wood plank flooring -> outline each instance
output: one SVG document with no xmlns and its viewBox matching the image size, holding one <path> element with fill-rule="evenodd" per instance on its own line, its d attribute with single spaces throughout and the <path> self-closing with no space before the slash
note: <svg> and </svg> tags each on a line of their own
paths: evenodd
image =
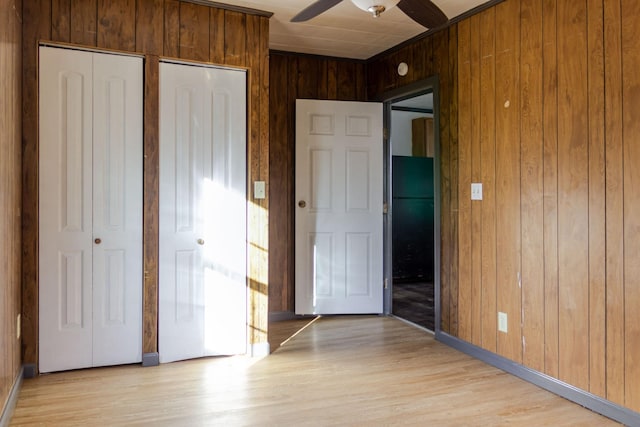
<svg viewBox="0 0 640 427">
<path fill-rule="evenodd" d="M 341 425 L 364 426 L 414 425 L 445 426 L 544 426 L 604 426 L 617 424 L 590 411 L 436 342 L 432 335 L 392 317 L 339 316 L 272 324 L 272 346 L 279 347 L 271 356 L 261 359 L 242 357 L 209 358 L 142 368 L 138 365 L 84 370 L 44 375 L 24 382 L 11 425 L 59 425 L 108 426 L 129 425 L 184 426 L 218 425 L 225 426 L 316 426 Z"/>
</svg>

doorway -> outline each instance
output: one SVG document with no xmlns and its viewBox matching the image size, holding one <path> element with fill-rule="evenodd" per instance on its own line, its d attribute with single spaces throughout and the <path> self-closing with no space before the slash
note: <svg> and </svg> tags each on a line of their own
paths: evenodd
<svg viewBox="0 0 640 427">
<path fill-rule="evenodd" d="M 387 221 L 387 273 L 390 283 L 388 293 L 389 313 L 435 333 L 438 302 L 436 296 L 440 278 L 436 271 L 437 245 L 437 172 L 437 113 L 434 108 L 435 85 L 427 81 L 420 88 L 414 86 L 412 90 L 387 98 L 385 111 L 389 137 L 387 165 L 387 200 L 389 204 L 389 213 Z"/>
</svg>

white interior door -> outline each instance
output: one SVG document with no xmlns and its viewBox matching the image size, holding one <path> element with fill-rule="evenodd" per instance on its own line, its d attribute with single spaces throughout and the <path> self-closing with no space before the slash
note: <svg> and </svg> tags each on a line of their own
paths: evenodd
<svg viewBox="0 0 640 427">
<path fill-rule="evenodd" d="M 379 313 L 383 312 L 383 164 L 382 103 L 305 100 L 298 99 L 296 103 L 296 229 L 295 237 L 296 255 L 295 289 L 297 314 L 336 314 Z"/>
<path fill-rule="evenodd" d="M 142 285 L 143 281 L 142 228 L 143 180 L 142 171 L 143 161 L 142 132 L 143 116 L 143 71 L 141 58 L 94 53 L 93 141 L 93 366 L 99 366 L 138 362 L 142 359 Z"/>
<path fill-rule="evenodd" d="M 246 215 L 246 74 L 242 71 L 161 62 L 160 69 L 160 182 L 159 355 L 161 363 L 206 356 L 245 353 L 247 340 Z"/>
<path fill-rule="evenodd" d="M 39 208 L 39 369 L 44 372 L 141 361 L 142 227 L 142 59 L 47 47 L 40 47 L 39 113 L 40 117 Z"/>
</svg>

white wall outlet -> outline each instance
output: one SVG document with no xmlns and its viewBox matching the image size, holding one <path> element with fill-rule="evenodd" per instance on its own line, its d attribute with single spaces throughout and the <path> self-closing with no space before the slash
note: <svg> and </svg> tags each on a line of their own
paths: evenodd
<svg viewBox="0 0 640 427">
<path fill-rule="evenodd" d="M 257 199 L 265 199 L 266 197 L 266 186 L 264 181 L 255 181 L 254 184 L 254 198 Z"/>
<path fill-rule="evenodd" d="M 498 312 L 498 331 L 505 333 L 509 332 L 508 331 L 508 318 L 506 313 L 502 312 Z"/>
<path fill-rule="evenodd" d="M 21 335 L 21 314 L 18 314 L 17 316 L 16 327 L 16 331 L 17 339 L 20 339 Z"/>
<path fill-rule="evenodd" d="M 471 183 L 471 200 L 482 200 L 483 196 L 482 195 L 482 183 Z"/>
</svg>

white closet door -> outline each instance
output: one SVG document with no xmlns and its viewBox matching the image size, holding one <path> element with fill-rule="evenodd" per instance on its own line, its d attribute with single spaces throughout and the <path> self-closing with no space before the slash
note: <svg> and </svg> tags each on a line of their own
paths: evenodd
<svg viewBox="0 0 640 427">
<path fill-rule="evenodd" d="M 164 362 L 214 355 L 246 353 L 246 306 L 247 302 L 246 255 L 246 75 L 240 71 L 166 63 L 160 63 L 160 106 L 161 111 L 160 164 L 159 357 Z"/>
<path fill-rule="evenodd" d="M 92 366 L 92 170 L 92 53 L 49 48 L 40 48 L 39 118 L 40 122 L 39 213 L 39 343 L 39 370 L 43 372 L 88 367 Z"/>
<path fill-rule="evenodd" d="M 142 134 L 142 99 L 143 77 L 142 58 L 101 54 L 94 54 L 94 64 L 93 190 L 93 366 L 140 362 L 142 355 L 142 199 L 142 167 L 143 163 Z"/>
<path fill-rule="evenodd" d="M 40 71 L 39 262 L 39 362 L 40 372 L 46 372 L 112 364 L 137 362 L 141 360 L 142 226 L 142 59 L 46 47 L 40 47 Z"/>
</svg>

